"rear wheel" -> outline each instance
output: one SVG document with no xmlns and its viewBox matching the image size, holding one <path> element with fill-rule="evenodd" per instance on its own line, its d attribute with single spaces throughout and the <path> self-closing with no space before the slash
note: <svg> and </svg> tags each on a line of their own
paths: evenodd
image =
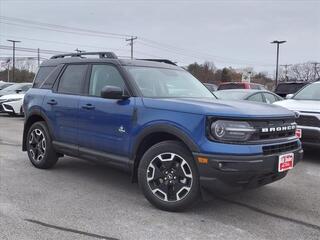
<svg viewBox="0 0 320 240">
<path fill-rule="evenodd" d="M 191 153 L 189 151 L 184 145 L 176 141 L 165 141 L 155 145 L 146 151 L 139 164 L 138 175 L 139 184 L 146 198 L 155 206 L 163 210 L 172 211 L 177 211 L 182 210 L 191 205 L 195 201 L 199 194 L 199 177 L 196 166 Z"/>
<path fill-rule="evenodd" d="M 51 140 L 48 129 L 45 122 L 37 122 L 32 125 L 29 130 L 27 136 L 27 152 L 30 160 L 33 165 L 38 168 L 45 169 L 50 168 L 54 166 L 58 159 L 58 155 L 54 150 L 52 146 Z"/>
</svg>

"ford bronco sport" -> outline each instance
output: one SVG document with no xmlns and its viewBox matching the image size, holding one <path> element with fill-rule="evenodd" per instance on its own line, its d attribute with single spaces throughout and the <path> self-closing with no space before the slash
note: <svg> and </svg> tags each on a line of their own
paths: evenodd
<svg viewBox="0 0 320 240">
<path fill-rule="evenodd" d="M 218 193 L 227 193 L 260 186 L 283 178 L 302 157 L 303 152 L 300 141 L 295 135 L 295 113 L 279 106 L 247 102 L 225 101 L 217 100 L 208 89 L 189 73 L 167 60 L 129 60 L 119 59 L 112 52 L 98 52 L 57 55 L 42 63 L 34 81 L 33 87 L 26 93 L 24 100 L 25 120 L 23 138 L 23 150 L 26 151 L 32 164 L 37 168 L 44 169 L 53 167 L 59 158 L 65 155 L 73 156 L 94 161 L 100 161 L 130 172 L 133 180 L 138 182 L 146 198 L 158 208 L 170 211 L 178 211 L 192 204 L 201 193 L 209 190 Z"/>
</svg>

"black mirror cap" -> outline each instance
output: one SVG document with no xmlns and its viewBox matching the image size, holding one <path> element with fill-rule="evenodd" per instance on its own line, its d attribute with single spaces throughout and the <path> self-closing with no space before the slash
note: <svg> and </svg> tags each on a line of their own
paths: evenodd
<svg viewBox="0 0 320 240">
<path fill-rule="evenodd" d="M 18 93 L 22 92 L 22 89 L 16 89 L 15 92 Z"/>
<path fill-rule="evenodd" d="M 122 88 L 115 86 L 110 86 L 106 85 L 108 86 L 103 87 L 101 91 L 101 96 L 102 98 L 111 99 L 124 99 L 129 98 L 129 97 Z"/>
</svg>

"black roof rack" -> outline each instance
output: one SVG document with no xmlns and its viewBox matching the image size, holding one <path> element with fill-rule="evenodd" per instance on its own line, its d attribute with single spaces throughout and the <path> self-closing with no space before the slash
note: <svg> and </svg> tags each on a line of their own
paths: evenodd
<svg viewBox="0 0 320 240">
<path fill-rule="evenodd" d="M 138 60 L 151 61 L 160 62 L 173 65 L 176 66 L 178 65 L 170 60 L 166 59 L 136 59 Z"/>
<path fill-rule="evenodd" d="M 70 53 L 55 55 L 51 57 L 51 59 L 55 59 L 67 57 L 81 57 L 85 55 L 98 55 L 100 59 L 101 58 L 104 58 L 117 59 L 117 57 L 115 53 L 111 52 L 82 52 L 80 53 Z"/>
</svg>

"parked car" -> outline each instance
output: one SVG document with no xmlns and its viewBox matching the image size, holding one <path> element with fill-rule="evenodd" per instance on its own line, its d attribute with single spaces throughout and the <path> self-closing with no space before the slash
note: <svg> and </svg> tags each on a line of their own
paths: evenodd
<svg viewBox="0 0 320 240">
<path fill-rule="evenodd" d="M 143 193 L 150 203 L 163 210 L 176 211 L 190 206 L 204 189 L 217 192 L 232 192 L 264 185 L 283 178 L 294 165 L 301 160 L 303 153 L 299 139 L 295 135 L 295 113 L 279 106 L 243 101 L 227 101 L 217 100 L 209 90 L 188 72 L 173 64 L 154 61 L 119 59 L 111 52 L 65 54 L 56 56 L 42 63 L 35 78 L 33 87 L 26 94 L 24 99 L 25 119 L 22 149 L 26 151 L 31 162 L 37 168 L 44 169 L 53 167 L 59 158 L 65 155 L 106 163 L 130 172 L 133 180 L 138 182 Z M 85 58 L 89 55 L 97 55 L 96 58 Z"/>
<path fill-rule="evenodd" d="M 0 81 L 0 90 L 5 89 L 5 88 L 10 86 L 14 84 L 12 83 Z"/>
<path fill-rule="evenodd" d="M 298 111 L 300 114 L 299 118 L 296 120 L 299 129 L 298 133 L 301 137 L 303 144 L 308 145 L 320 146 L 320 82 L 316 82 L 306 86 L 299 91 L 293 95 L 287 96 L 292 98 L 276 103 L 276 104 L 287 108 L 291 110 Z"/>
<path fill-rule="evenodd" d="M 279 83 L 275 89 L 274 93 L 275 92 L 278 95 L 284 98 L 289 94 L 293 94 L 300 90 L 302 88 L 308 83 L 304 82 L 282 82 L 284 83 Z"/>
<path fill-rule="evenodd" d="M 23 107 L 22 108 L 24 95 L 23 93 L 19 94 L 11 94 L 0 97 L 0 112 L 4 112 L 9 114 L 10 115 L 22 115 L 24 114 Z"/>
<path fill-rule="evenodd" d="M 209 90 L 212 92 L 216 91 L 218 87 L 216 86 L 218 85 L 208 83 L 204 83 L 204 84 L 207 88 Z"/>
<path fill-rule="evenodd" d="M 11 85 L 2 90 L 0 90 L 0 97 L 6 95 L 20 93 L 24 93 L 29 90 L 32 86 L 32 83 L 16 83 L 12 85 Z"/>
<path fill-rule="evenodd" d="M 263 85 L 255 83 L 239 82 L 228 82 L 226 83 L 221 83 L 218 88 L 218 90 L 235 89 L 250 89 L 265 90 L 265 87 Z"/>
<path fill-rule="evenodd" d="M 240 89 L 236 89 L 234 90 L 221 90 L 214 92 L 214 94 L 218 99 L 227 100 L 245 100 L 271 104 L 272 103 L 283 100 L 281 97 L 269 91 L 265 90 L 253 90 L 247 89 L 249 90 Z"/>
</svg>

